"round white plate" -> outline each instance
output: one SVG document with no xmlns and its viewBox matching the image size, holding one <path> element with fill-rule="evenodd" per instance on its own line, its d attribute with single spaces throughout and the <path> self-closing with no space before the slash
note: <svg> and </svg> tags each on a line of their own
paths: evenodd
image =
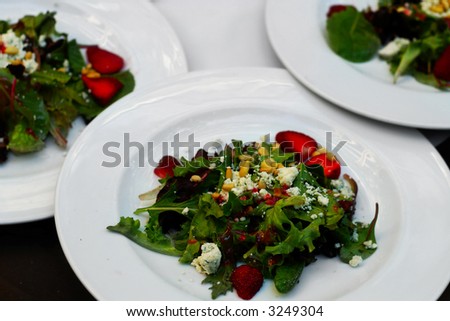
<svg viewBox="0 0 450 321">
<path fill-rule="evenodd" d="M 450 189 L 449 170 L 433 146 L 416 130 L 388 125 L 345 113 L 312 94 L 301 86 L 284 70 L 277 69 L 249 68 L 199 72 L 181 76 L 143 96 L 126 98 L 103 113 L 88 126 L 70 150 L 62 169 L 57 188 L 55 216 L 58 235 L 67 258 L 78 277 L 98 300 L 209 300 L 211 295 L 207 285 L 201 285 L 202 276 L 191 266 L 178 263 L 177 258 L 155 253 L 138 246 L 123 236 L 106 230 L 107 226 L 116 224 L 121 216 L 130 216 L 139 205 L 138 194 L 158 185 L 157 179 L 153 174 L 154 163 L 164 154 L 176 153 L 171 143 L 192 141 L 203 147 L 209 142 L 229 143 L 233 137 L 245 141 L 258 140 L 267 133 L 273 136 L 278 130 L 289 129 L 305 132 L 336 153 L 343 163 L 344 172 L 350 173 L 359 184 L 357 219 L 368 223 L 373 216 L 376 201 L 381 205 L 376 232 L 379 249 L 357 269 L 342 263 L 337 259 L 321 259 L 306 268 L 299 285 L 288 295 L 276 295 L 273 284 L 267 281 L 254 300 L 436 300 L 450 280 L 450 257 L 444 254 L 450 251 L 448 200 Z M 238 299 L 234 291 L 219 299 L 233 300 Z M 190 156 L 187 146 L 179 150 L 180 155 Z"/>
<path fill-rule="evenodd" d="M 338 56 L 329 48 L 326 38 L 326 14 L 330 5 L 338 3 L 353 4 L 359 9 L 367 8 L 368 5 L 376 6 L 377 0 L 349 0 L 345 1 L 331 0 L 318 1 L 314 0 L 286 0 L 282 1 L 268 0 L 266 8 L 266 24 L 269 37 L 275 51 L 285 66 L 297 79 L 314 92 L 343 108 L 370 118 L 399 125 L 432 129 L 450 129 L 450 93 L 438 90 L 432 87 L 418 83 L 412 77 L 402 76 L 395 85 L 387 63 L 377 58 L 373 58 L 370 62 L 357 64 L 348 62 Z"/>
<path fill-rule="evenodd" d="M 48 0 L 38 1 L 27 0 L 23 1 L 10 1 L 2 4 L 1 18 L 15 21 L 24 15 L 56 10 L 57 30 L 67 32 L 70 38 L 75 38 L 81 44 L 97 44 L 122 56 L 126 62 L 126 66 L 135 76 L 136 86 L 134 92 L 129 95 L 134 95 L 163 79 L 187 71 L 186 61 L 178 39 L 173 31 L 161 14 L 147 0 L 133 0 L 128 3 L 118 0 L 104 0 L 96 1 L 80 0 L 76 1 L 64 0 Z M 24 222 L 50 217 L 54 214 L 54 199 L 57 177 L 67 151 L 59 148 L 49 139 L 47 145 L 43 151 L 19 157 L 10 154 L 7 162 L 0 165 L 0 224 Z M 69 147 L 85 126 L 82 121 L 76 121 L 69 137 Z"/>
</svg>

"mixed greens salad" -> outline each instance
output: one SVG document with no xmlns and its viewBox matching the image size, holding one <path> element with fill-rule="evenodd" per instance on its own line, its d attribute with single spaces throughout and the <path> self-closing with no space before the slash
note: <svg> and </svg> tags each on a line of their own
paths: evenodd
<svg viewBox="0 0 450 321">
<path fill-rule="evenodd" d="M 114 101 L 131 92 L 134 88 L 134 79 L 130 71 L 122 70 L 124 63 L 121 57 L 93 45 L 83 46 L 73 39 L 69 39 L 67 34 L 56 31 L 56 12 L 47 12 L 34 15 L 26 15 L 16 22 L 0 21 L 0 163 L 5 161 L 9 151 L 20 154 L 38 151 L 44 147 L 47 136 L 52 136 L 60 146 L 65 147 L 67 134 L 73 121 L 79 116 L 89 121 L 99 114 L 103 109 Z M 85 61 L 84 52 L 86 48 L 88 63 Z"/>
<path fill-rule="evenodd" d="M 164 155 L 154 173 L 160 178 L 160 186 L 139 197 L 150 204 L 135 210 L 135 215 L 148 215 L 148 221 L 142 229 L 138 217 L 122 217 L 116 225 L 106 227 L 111 231 L 119 233 L 147 249 L 164 254 L 179 257 L 179 262 L 193 265 L 201 273 L 206 274 L 203 283 L 209 283 L 213 299 L 235 289 L 241 298 L 250 299 L 261 287 L 263 279 L 273 279 L 276 290 L 281 293 L 287 293 L 298 283 L 304 267 L 316 261 L 317 256 L 338 257 L 342 261 L 355 267 L 376 251 L 375 226 L 378 214 L 378 206 L 373 220 L 369 223 L 355 222 L 354 215 L 357 191 L 357 183 L 346 173 L 341 179 L 339 161 L 310 137 L 299 132 L 285 131 L 277 134 L 276 143 L 264 142 L 253 142 L 245 144 L 239 140 L 234 140 L 219 153 L 210 154 L 201 149 L 193 159 L 179 159 Z M 330 166 L 338 170 L 328 171 Z"/>
<path fill-rule="evenodd" d="M 441 89 L 448 89 L 450 85 L 450 4 L 448 0 L 378 0 L 378 8 L 368 8 L 360 11 L 351 5 L 334 5 L 329 8 L 326 27 L 329 46 L 336 54 L 349 61 L 357 63 L 369 61 L 377 56 L 388 63 L 395 83 L 401 75 L 411 75 L 419 82 Z"/>
</svg>

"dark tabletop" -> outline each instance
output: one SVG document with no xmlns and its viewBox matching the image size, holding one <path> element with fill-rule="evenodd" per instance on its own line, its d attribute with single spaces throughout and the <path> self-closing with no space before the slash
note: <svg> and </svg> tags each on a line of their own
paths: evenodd
<svg viewBox="0 0 450 321">
<path fill-rule="evenodd" d="M 0 225 L 0 300 L 70 300 L 74 301 L 81 300 L 96 300 L 84 287 L 73 272 L 64 255 L 58 239 L 54 219 L 46 219 L 29 223 L 5 225 Z M 450 138 L 436 147 L 450 167 Z M 450 284 L 438 299 L 450 301 Z"/>
</svg>

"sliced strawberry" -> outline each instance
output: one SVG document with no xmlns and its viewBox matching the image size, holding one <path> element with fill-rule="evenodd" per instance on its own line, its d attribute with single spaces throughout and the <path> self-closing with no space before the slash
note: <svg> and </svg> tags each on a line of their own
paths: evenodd
<svg viewBox="0 0 450 321">
<path fill-rule="evenodd" d="M 87 88 L 89 89 L 93 97 L 102 105 L 107 105 L 117 93 L 121 88 L 122 90 L 123 85 L 120 81 L 115 78 L 109 77 L 90 78 L 82 74 L 82 79 Z"/>
<path fill-rule="evenodd" d="M 340 163 L 338 161 L 335 157 L 331 157 L 331 158 L 326 154 L 328 153 L 321 153 L 323 154 L 316 155 L 312 157 L 305 162 L 306 165 L 311 167 L 318 166 L 322 166 L 324 170 L 324 175 L 329 178 L 333 179 L 337 179 L 340 175 L 341 169 Z"/>
<path fill-rule="evenodd" d="M 450 46 L 447 46 L 444 50 L 440 57 L 437 60 L 434 66 L 433 73 L 436 78 L 440 80 L 449 81 L 450 81 Z"/>
<path fill-rule="evenodd" d="M 95 70 L 102 74 L 110 74 L 118 72 L 124 67 L 124 60 L 119 56 L 113 53 L 106 50 L 102 49 L 97 46 L 88 46 L 86 52 L 88 61 L 92 66 Z"/>
<path fill-rule="evenodd" d="M 327 18 L 331 17 L 334 14 L 345 10 L 349 7 L 354 7 L 350 5 L 331 5 L 327 13 Z"/>
<path fill-rule="evenodd" d="M 233 270 L 230 279 L 233 285 L 236 290 L 239 297 L 245 300 L 249 300 L 258 292 L 262 285 L 264 280 L 262 273 L 257 269 L 248 265 L 241 265 Z"/>
<path fill-rule="evenodd" d="M 174 173 L 173 169 L 177 166 L 181 164 L 180 163 L 175 157 L 166 155 L 162 157 L 158 164 L 158 165 L 154 170 L 155 175 L 161 178 L 169 177 L 173 177 Z"/>
<path fill-rule="evenodd" d="M 317 143 L 314 139 L 307 135 L 299 132 L 293 131 L 282 131 L 277 133 L 275 138 L 276 142 L 280 144 L 280 149 L 285 152 L 291 152 L 298 153 L 303 161 L 307 160 L 317 148 Z"/>
</svg>

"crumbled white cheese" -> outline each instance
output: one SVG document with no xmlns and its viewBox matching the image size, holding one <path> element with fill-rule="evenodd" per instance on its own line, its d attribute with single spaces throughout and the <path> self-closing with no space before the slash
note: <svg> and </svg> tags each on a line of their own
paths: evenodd
<svg viewBox="0 0 450 321">
<path fill-rule="evenodd" d="M 189 209 L 190 208 L 186 207 L 182 210 L 182 214 L 186 215 L 187 214 L 189 213 Z"/>
<path fill-rule="evenodd" d="M 256 188 L 257 188 L 257 183 L 253 182 L 250 173 L 243 177 L 240 177 L 239 172 L 240 171 L 233 171 L 232 174 L 232 179 L 229 179 L 225 180 L 224 184 L 229 184 L 233 182 L 234 186 L 231 190 L 235 195 L 240 196 L 245 192 L 247 191 L 251 191 Z"/>
<path fill-rule="evenodd" d="M 197 271 L 203 274 L 212 274 L 216 273 L 219 267 L 222 255 L 218 246 L 214 243 L 204 243 L 201 247 L 202 254 L 196 258 L 192 261 L 191 265 L 195 267 Z"/>
<path fill-rule="evenodd" d="M 409 45 L 410 41 L 408 39 L 397 37 L 382 48 L 378 51 L 378 55 L 383 58 L 386 59 L 392 58 L 394 56 L 398 53 L 404 48 Z"/>
<path fill-rule="evenodd" d="M 275 178 L 273 175 L 266 172 L 260 172 L 258 173 L 259 179 L 259 181 L 263 182 L 266 186 L 268 188 L 272 188 L 273 186 L 274 180 L 275 182 Z"/>
<path fill-rule="evenodd" d="M 320 194 L 317 197 L 317 199 L 319 203 L 320 204 L 324 206 L 328 206 L 329 200 L 329 198 Z"/>
<path fill-rule="evenodd" d="M 265 189 L 261 189 L 259 192 L 260 196 L 264 198 L 267 194 L 269 194 L 267 190 Z"/>
<path fill-rule="evenodd" d="M 358 265 L 362 263 L 363 260 L 361 256 L 356 255 L 354 256 L 353 256 L 351 260 L 348 263 L 349 265 L 353 267 L 357 267 Z"/>
<path fill-rule="evenodd" d="M 336 197 L 342 196 L 346 199 L 349 199 L 354 198 L 355 195 L 350 184 L 347 180 L 343 180 L 339 179 L 340 180 L 333 180 L 332 179 L 331 184 L 334 188 L 333 190 L 335 198 Z"/>
<path fill-rule="evenodd" d="M 377 244 L 372 241 L 373 240 L 370 240 L 363 242 L 363 244 L 366 248 L 367 249 L 375 249 L 377 248 Z"/>
<path fill-rule="evenodd" d="M 26 52 L 24 43 L 25 35 L 18 37 L 12 29 L 9 29 L 7 32 L 0 35 L 0 41 L 5 48 L 12 47 L 16 48 L 16 53 L 12 54 L 5 53 L 0 53 L 0 68 L 5 68 L 14 61 L 18 60 L 22 62 L 25 68 L 25 73 L 30 74 L 37 70 L 38 64 L 35 59 L 34 53 L 30 59 L 25 59 Z"/>
<path fill-rule="evenodd" d="M 280 183 L 282 185 L 284 185 L 291 186 L 293 182 L 297 176 L 299 172 L 297 168 L 298 167 L 283 167 L 278 169 L 278 174 L 276 178 Z"/>
<path fill-rule="evenodd" d="M 288 189 L 287 188 L 286 193 L 290 196 L 296 196 L 300 195 L 300 189 L 297 187 L 292 187 Z"/>
</svg>

